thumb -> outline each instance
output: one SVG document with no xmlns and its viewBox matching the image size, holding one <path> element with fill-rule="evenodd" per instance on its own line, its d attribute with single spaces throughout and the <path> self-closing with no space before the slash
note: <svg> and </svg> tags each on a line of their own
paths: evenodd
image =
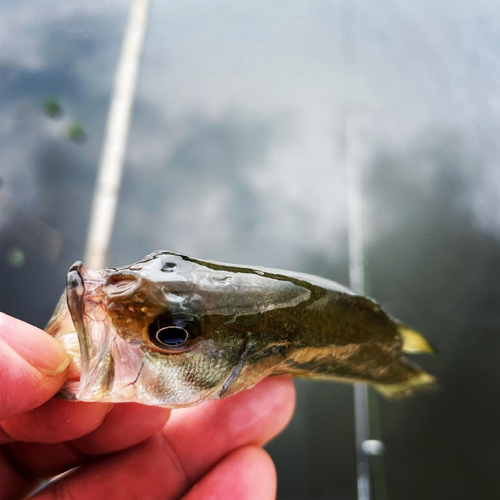
<svg viewBox="0 0 500 500">
<path fill-rule="evenodd" d="M 39 406 L 49 399 L 59 390 L 66 379 L 70 358 L 59 343 L 43 331 L 33 326 L 0 312 L 0 421 L 16 414 L 21 413 Z"/>
</svg>

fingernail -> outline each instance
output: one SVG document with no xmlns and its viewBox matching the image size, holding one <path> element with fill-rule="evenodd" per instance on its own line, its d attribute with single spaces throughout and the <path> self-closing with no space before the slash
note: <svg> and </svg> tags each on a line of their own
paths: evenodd
<svg viewBox="0 0 500 500">
<path fill-rule="evenodd" d="M 42 330 L 22 321 L 9 316 L 0 312 L 0 337 L 20 356 L 38 370 L 47 375 L 55 376 L 63 372 L 68 366 L 70 362 L 70 357 L 63 348 L 57 341 Z"/>
</svg>

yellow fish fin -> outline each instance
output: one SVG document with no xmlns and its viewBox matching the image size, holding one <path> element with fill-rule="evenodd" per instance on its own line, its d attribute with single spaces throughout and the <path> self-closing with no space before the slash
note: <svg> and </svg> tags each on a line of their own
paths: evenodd
<svg viewBox="0 0 500 500">
<path fill-rule="evenodd" d="M 437 388 L 436 379 L 417 365 L 404 358 L 398 358 L 380 369 L 374 368 L 370 360 L 362 361 L 355 359 L 340 359 L 336 356 L 322 358 L 314 357 L 308 360 L 306 356 L 312 356 L 311 352 L 304 352 L 276 367 L 273 371 L 272 375 L 290 374 L 294 377 L 353 383 L 364 382 L 370 385 L 385 397 L 391 399 L 399 399 L 410 395 L 416 391 L 424 389 Z"/>
<path fill-rule="evenodd" d="M 437 385 L 436 378 L 422 370 L 419 370 L 410 377 L 406 381 L 392 384 L 371 384 L 377 392 L 389 399 L 401 399 L 412 394 L 413 393 L 418 390 L 422 390 L 437 389 Z"/>
<path fill-rule="evenodd" d="M 431 345 L 421 334 L 414 330 L 400 323 L 397 324 L 399 333 L 400 333 L 403 339 L 402 351 L 409 354 L 416 353 L 429 353 L 434 354 L 438 352 L 436 348 Z"/>
</svg>

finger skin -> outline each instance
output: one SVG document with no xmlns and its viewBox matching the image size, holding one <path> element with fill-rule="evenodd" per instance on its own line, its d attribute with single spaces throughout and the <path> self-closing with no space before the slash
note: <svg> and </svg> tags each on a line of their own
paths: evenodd
<svg viewBox="0 0 500 500">
<path fill-rule="evenodd" d="M 82 453 L 75 449 L 68 443 L 45 444 L 41 443 L 14 442 L 3 446 L 4 451 L 10 462 L 18 471 L 22 471 L 24 477 L 35 482 L 41 479 L 48 479 L 80 465 L 91 459 L 88 455 Z"/>
<path fill-rule="evenodd" d="M 103 423 L 96 429 L 83 437 L 69 442 L 49 444 L 38 443 L 16 442 L 5 446 L 9 454 L 26 474 L 35 478 L 43 478 L 52 477 L 84 463 L 94 456 L 118 451 L 135 445 L 149 438 L 158 432 L 166 424 L 170 411 L 166 409 L 141 405 L 133 403 L 116 404 L 105 417 Z"/>
<path fill-rule="evenodd" d="M 4 314 L 0 312 L 0 388 L 0 421 L 39 406 L 51 398 L 61 387 L 66 379 L 69 362 L 69 358 L 60 345 L 51 337 L 41 330 L 28 324 Z"/>
<path fill-rule="evenodd" d="M 170 415 L 169 409 L 132 403 L 122 403 L 114 406 L 112 410 L 106 417 L 102 425 L 88 435 L 71 442 L 72 447 L 88 455 L 99 455 L 118 451 L 134 445 L 147 439 L 161 430 L 166 423 Z"/>
<path fill-rule="evenodd" d="M 205 403 L 195 408 L 175 411 L 166 426 L 151 439 L 132 448 L 94 460 L 71 475 L 53 484 L 36 496 L 37 500 L 52 500 L 58 498 L 114 498 L 127 499 L 144 498 L 146 494 L 150 498 L 180 498 L 194 484 L 220 461 L 234 450 L 243 446 L 263 444 L 282 430 L 290 419 L 294 409 L 295 395 L 292 381 L 284 378 L 274 378 L 265 380 L 252 389 L 218 401 Z"/>
<path fill-rule="evenodd" d="M 74 402 L 53 398 L 41 406 L 29 411 L 0 422 L 0 428 L 12 439 L 19 441 L 46 443 L 53 443 L 73 440 L 90 433 L 100 426 L 113 406 L 111 403 L 96 403 Z"/>
<path fill-rule="evenodd" d="M 276 487 L 277 483 L 276 472 L 273 461 L 266 451 L 256 446 L 246 446 L 236 450 L 227 456 L 195 484 L 182 500 L 225 500 L 229 498 L 233 500 L 273 500 L 276 496 Z"/>
<path fill-rule="evenodd" d="M 208 462 L 216 463 L 221 457 L 221 449 L 228 453 L 228 443 L 232 443 L 232 449 L 248 444 L 263 445 L 280 432 L 289 423 L 295 407 L 295 390 L 292 379 L 286 377 L 272 377 L 264 380 L 252 389 L 218 401 L 210 401 L 198 406 L 174 412 L 165 430 L 167 436 L 173 436 L 170 441 L 178 456 L 182 458 L 185 470 L 189 468 L 206 471 L 204 464 Z M 199 448 L 204 450 L 203 455 L 198 452 Z"/>
<path fill-rule="evenodd" d="M 0 500 L 12 500 L 22 498 L 28 493 L 32 486 L 31 482 L 26 479 L 9 461 L 0 448 Z"/>
</svg>

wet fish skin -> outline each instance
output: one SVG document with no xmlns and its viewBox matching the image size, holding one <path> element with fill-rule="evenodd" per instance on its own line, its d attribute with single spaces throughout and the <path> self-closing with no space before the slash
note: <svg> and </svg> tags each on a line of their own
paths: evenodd
<svg viewBox="0 0 500 500">
<path fill-rule="evenodd" d="M 417 333 L 393 318 L 375 301 L 355 293 L 332 281 L 310 275 L 205 261 L 170 252 L 157 252 L 130 266 L 94 271 L 77 262 L 69 271 L 66 293 L 47 328 L 72 353 L 81 373 L 80 380 L 69 381 L 62 393 L 66 398 L 90 401 L 129 401 L 173 407 L 190 406 L 208 399 L 217 399 L 251 387 L 267 375 L 288 374 L 298 377 L 369 383 L 388 397 L 401 397 L 417 389 L 434 385 L 434 378 L 404 358 L 401 352 L 433 352 L 432 347 Z M 175 345 L 161 344 L 158 330 L 167 335 L 180 335 Z"/>
</svg>

